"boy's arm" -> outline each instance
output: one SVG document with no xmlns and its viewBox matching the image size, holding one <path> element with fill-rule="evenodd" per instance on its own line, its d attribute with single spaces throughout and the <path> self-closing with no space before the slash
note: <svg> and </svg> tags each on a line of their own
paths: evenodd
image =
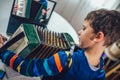
<svg viewBox="0 0 120 80">
<path fill-rule="evenodd" d="M 9 66 L 16 71 L 24 75 L 29 76 L 37 76 L 44 75 L 48 76 L 55 75 L 61 72 L 65 66 L 66 62 L 67 62 L 67 58 L 68 58 L 67 54 L 69 54 L 68 52 L 64 52 L 63 50 L 63 52 L 59 52 L 57 53 L 53 56 L 47 59 L 37 59 L 39 58 L 29 60 L 25 60 L 20 57 L 14 53 L 10 51 L 7 50 L 1 54 L 0 53 L 0 57 L 5 64 Z"/>
</svg>

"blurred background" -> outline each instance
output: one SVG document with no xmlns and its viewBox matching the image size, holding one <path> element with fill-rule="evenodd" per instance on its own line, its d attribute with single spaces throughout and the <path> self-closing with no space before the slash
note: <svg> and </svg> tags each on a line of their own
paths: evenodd
<svg viewBox="0 0 120 80">
<path fill-rule="evenodd" d="M 108 0 L 110 1 L 106 0 L 53 0 L 57 2 L 57 7 L 56 5 L 55 11 L 61 15 L 73 26 L 76 31 L 80 28 L 85 17 L 88 13 L 89 12 L 96 9 L 104 8 L 108 9 L 112 9 L 120 11 L 120 0 Z"/>
</svg>

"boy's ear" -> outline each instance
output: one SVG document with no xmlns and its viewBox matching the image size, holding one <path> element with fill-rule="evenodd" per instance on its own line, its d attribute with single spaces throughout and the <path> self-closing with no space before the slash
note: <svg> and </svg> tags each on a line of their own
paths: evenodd
<svg viewBox="0 0 120 80">
<path fill-rule="evenodd" d="M 105 37 L 103 31 L 102 33 L 101 31 L 97 33 L 94 39 L 94 41 L 98 42 L 104 40 Z"/>
</svg>

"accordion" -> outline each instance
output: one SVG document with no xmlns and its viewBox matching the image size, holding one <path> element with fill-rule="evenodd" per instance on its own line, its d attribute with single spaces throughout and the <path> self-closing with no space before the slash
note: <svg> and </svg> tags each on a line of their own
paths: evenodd
<svg viewBox="0 0 120 80">
<path fill-rule="evenodd" d="M 45 3 L 41 3 L 33 0 L 16 0 L 15 3 L 16 4 L 18 4 L 18 9 L 15 13 L 13 10 L 13 14 L 17 15 L 18 16 L 26 18 L 31 20 L 38 21 L 39 22 L 42 16 L 42 9 L 46 9 L 45 10 L 47 9 L 47 5 Z"/>
<path fill-rule="evenodd" d="M 12 51 L 14 52 L 20 56 L 25 59 L 36 58 L 45 58 L 49 57 L 55 53 L 61 50 L 68 50 L 75 44 L 73 38 L 67 33 L 60 33 L 48 30 L 49 29 L 44 29 L 41 27 L 36 25 L 30 24 L 21 24 L 21 25 L 16 31 L 10 38 L 8 42 L 12 40 L 14 41 L 14 43 L 7 49 Z M 21 37 L 18 41 L 13 40 L 14 38 L 19 39 L 15 37 L 18 37 L 21 33 L 23 33 L 22 35 L 25 37 Z"/>
</svg>

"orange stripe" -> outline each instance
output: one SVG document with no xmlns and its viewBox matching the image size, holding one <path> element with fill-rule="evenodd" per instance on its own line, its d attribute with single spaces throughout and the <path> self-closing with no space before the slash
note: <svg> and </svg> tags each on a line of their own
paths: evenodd
<svg viewBox="0 0 120 80">
<path fill-rule="evenodd" d="M 57 52 L 54 56 L 55 62 L 59 72 L 63 71 L 62 70 L 62 68 L 60 60 L 58 53 Z"/>
<path fill-rule="evenodd" d="M 11 68 L 13 68 L 13 64 L 15 60 L 17 57 L 17 55 L 14 55 L 10 60 L 10 64 L 9 64 Z"/>
</svg>

